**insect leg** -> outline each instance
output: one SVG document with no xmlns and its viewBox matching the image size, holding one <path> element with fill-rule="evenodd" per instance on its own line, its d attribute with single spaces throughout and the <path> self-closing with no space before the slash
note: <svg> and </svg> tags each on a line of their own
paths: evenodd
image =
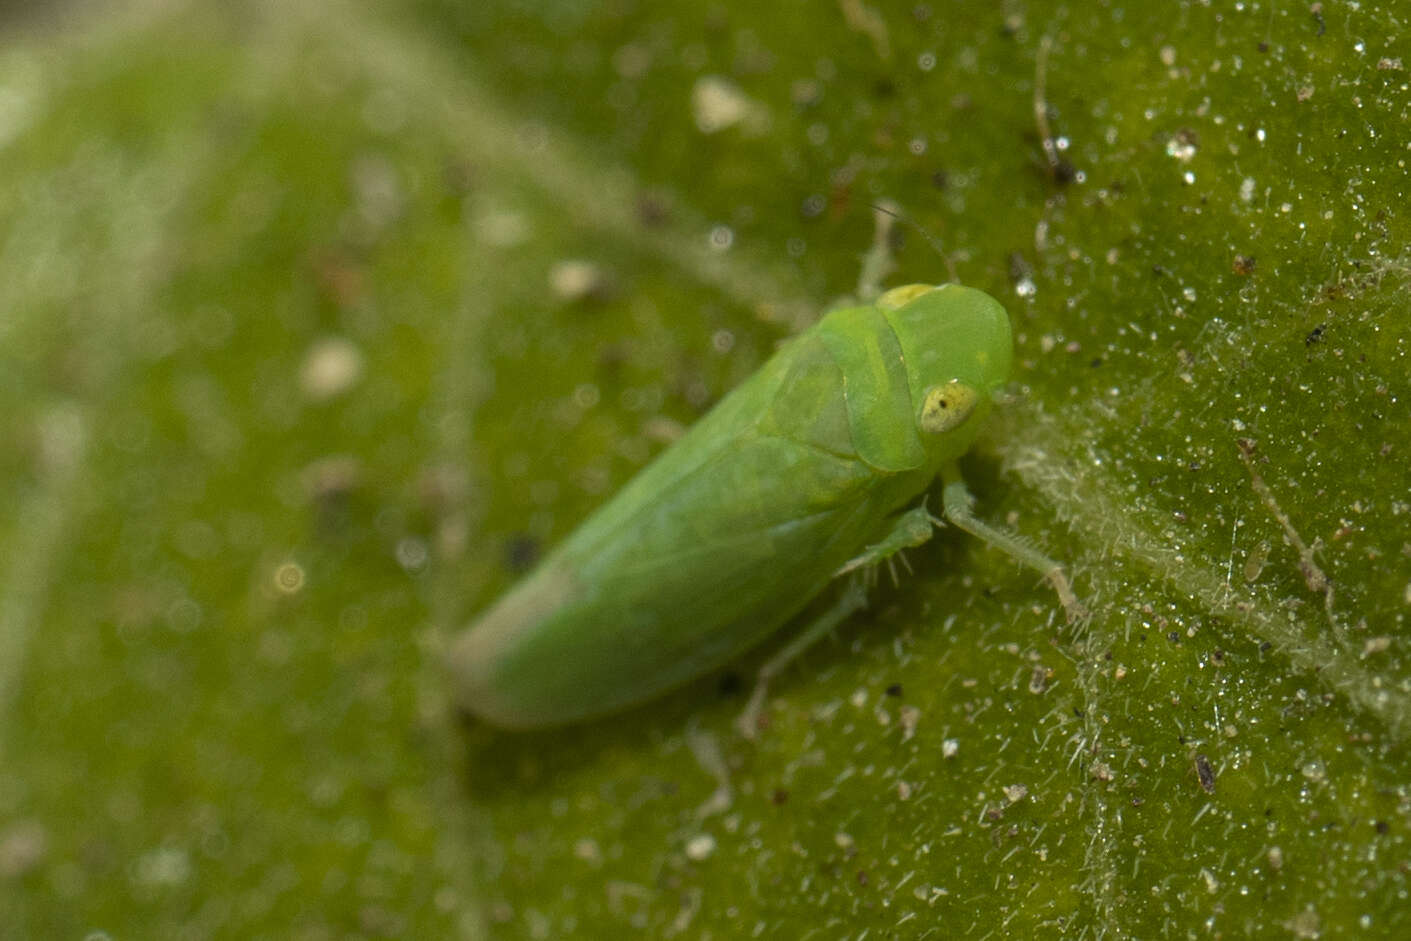
<svg viewBox="0 0 1411 941">
<path fill-rule="evenodd" d="M 820 639 L 830 633 L 837 625 L 866 604 L 866 595 L 859 578 L 853 578 L 837 602 L 762 665 L 758 672 L 755 687 L 745 708 L 737 720 L 737 730 L 747 739 L 754 739 L 758 731 L 760 717 L 764 707 L 769 682 L 794 660 Z"/>
<path fill-rule="evenodd" d="M 1088 614 L 1074 593 L 1061 565 L 1024 541 L 1021 537 L 985 522 L 975 516 L 972 509 L 973 499 L 966 488 L 957 465 L 953 462 L 942 468 L 943 492 L 943 509 L 946 519 L 959 528 L 1008 554 L 1017 562 L 1042 574 L 1057 593 L 1070 624 Z"/>
<path fill-rule="evenodd" d="M 884 561 L 888 563 L 903 550 L 920 545 L 930 538 L 934 527 L 940 523 L 923 505 L 904 512 L 893 518 L 890 528 L 882 538 L 840 568 L 835 575 L 854 573 L 838 602 L 799 634 L 760 668 L 749 702 L 737 721 L 738 729 L 744 737 L 752 739 L 757 733 L 760 715 L 763 710 L 769 682 L 794 660 L 848 617 L 866 604 L 866 586 L 873 576 L 875 566 Z"/>
<path fill-rule="evenodd" d="M 857 556 L 847 562 L 835 572 L 835 576 L 847 574 L 861 568 L 874 565 L 895 555 L 905 549 L 921 545 L 931 537 L 934 526 L 940 523 L 922 505 L 895 517 L 892 527 L 880 541 L 867 547 Z"/>
</svg>

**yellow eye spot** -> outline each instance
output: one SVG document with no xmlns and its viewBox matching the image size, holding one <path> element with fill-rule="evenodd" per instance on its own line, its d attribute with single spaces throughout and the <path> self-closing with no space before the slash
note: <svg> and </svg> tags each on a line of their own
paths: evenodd
<svg viewBox="0 0 1411 941">
<path fill-rule="evenodd" d="M 960 380 L 953 380 L 943 385 L 931 386 L 925 392 L 919 422 L 920 430 L 932 434 L 941 434 L 957 428 L 967 420 L 980 402 L 981 395 L 978 389 Z"/>
</svg>

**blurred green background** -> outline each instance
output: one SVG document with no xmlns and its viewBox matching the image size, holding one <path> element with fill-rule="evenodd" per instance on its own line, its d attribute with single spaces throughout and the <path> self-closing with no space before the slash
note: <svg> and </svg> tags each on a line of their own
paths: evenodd
<svg viewBox="0 0 1411 941">
<path fill-rule="evenodd" d="M 757 937 L 1406 937 L 1410 929 L 1411 730 L 1411 304 L 1406 197 L 1411 146 L 1406 4 L 735 3 L 153 2 L 0 8 L 0 938 Z M 1049 591 L 995 552 L 950 531 L 908 556 L 913 570 L 775 684 L 766 734 L 749 744 L 731 729 L 761 652 L 650 707 L 575 730 L 509 736 L 456 717 L 437 660 L 448 638 L 789 335 L 853 289 L 884 199 L 936 238 L 898 227 L 893 284 L 955 278 L 1001 297 L 1015 320 L 1019 363 L 1011 397 L 966 465 L 983 517 L 1008 523 L 1070 566 L 1093 620 L 1067 627 Z"/>
</svg>

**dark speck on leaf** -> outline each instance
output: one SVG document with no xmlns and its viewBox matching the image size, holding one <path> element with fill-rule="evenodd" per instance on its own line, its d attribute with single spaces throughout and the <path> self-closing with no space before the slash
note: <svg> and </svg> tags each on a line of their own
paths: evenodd
<svg viewBox="0 0 1411 941">
<path fill-rule="evenodd" d="M 1321 341 L 1326 324 L 1319 324 L 1305 337 L 1305 346 L 1311 346 Z"/>
<path fill-rule="evenodd" d="M 540 547 L 537 539 L 526 534 L 517 534 L 509 539 L 505 547 L 505 564 L 514 574 L 522 574 L 528 571 L 538 561 L 540 554 Z"/>
<path fill-rule="evenodd" d="M 1167 634 L 1167 639 L 1174 644 L 1178 644 L 1180 640 L 1179 632 L 1175 631 L 1172 631 Z"/>
<path fill-rule="evenodd" d="M 1234 273 L 1243 276 L 1249 276 L 1253 274 L 1256 268 L 1256 260 L 1254 256 L 1239 254 L 1235 254 L 1232 264 L 1232 269 Z"/>
<path fill-rule="evenodd" d="M 1017 283 L 1031 276 L 1032 268 L 1022 254 L 1013 251 L 1008 258 L 1010 283 Z"/>
<path fill-rule="evenodd" d="M 943 170 L 937 170 L 931 174 L 931 183 L 934 188 L 942 191 L 946 190 L 949 184 L 949 176 L 947 172 Z"/>
<path fill-rule="evenodd" d="M 1215 772 L 1207 757 L 1202 754 L 1197 754 L 1194 759 L 1197 775 L 1201 788 L 1209 794 L 1215 794 Z"/>
<path fill-rule="evenodd" d="M 652 228 L 659 227 L 669 219 L 669 207 L 664 200 L 654 195 L 644 195 L 638 199 L 636 210 L 638 219 L 645 227 Z"/>
<path fill-rule="evenodd" d="M 773 804 L 780 806 L 788 802 L 789 796 L 789 790 L 778 788 L 773 791 L 771 798 Z"/>
<path fill-rule="evenodd" d="M 720 676 L 717 689 L 722 697 L 732 697 L 736 695 L 740 692 L 742 685 L 741 678 L 739 674 L 733 671 L 728 671 Z"/>
<path fill-rule="evenodd" d="M 903 692 L 902 684 L 898 683 L 894 683 L 885 688 L 886 695 L 893 697 L 901 697 Z"/>
</svg>

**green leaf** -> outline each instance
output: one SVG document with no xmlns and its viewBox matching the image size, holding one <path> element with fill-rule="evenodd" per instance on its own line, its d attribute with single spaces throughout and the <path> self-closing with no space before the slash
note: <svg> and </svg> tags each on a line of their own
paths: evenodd
<svg viewBox="0 0 1411 941">
<path fill-rule="evenodd" d="M 13 936 L 930 937 L 965 935 L 1401 937 L 1408 931 L 1411 545 L 1407 76 L 1390 6 L 995 5 L 404 3 L 326 3 L 154 5 L 9 39 L 0 53 L 0 347 L 0 558 L 0 921 Z M 965 466 L 982 518 L 1009 524 L 1069 567 L 1092 619 L 1068 626 L 1051 592 L 998 553 L 946 530 L 772 688 L 767 730 L 752 744 L 732 732 L 761 652 L 639 711 L 579 728 L 514 736 L 456 717 L 438 655 L 457 630 L 797 328 L 855 288 L 883 201 L 906 217 L 889 284 L 955 279 L 993 293 L 1012 311 L 1018 347 L 1014 390 Z"/>
</svg>

